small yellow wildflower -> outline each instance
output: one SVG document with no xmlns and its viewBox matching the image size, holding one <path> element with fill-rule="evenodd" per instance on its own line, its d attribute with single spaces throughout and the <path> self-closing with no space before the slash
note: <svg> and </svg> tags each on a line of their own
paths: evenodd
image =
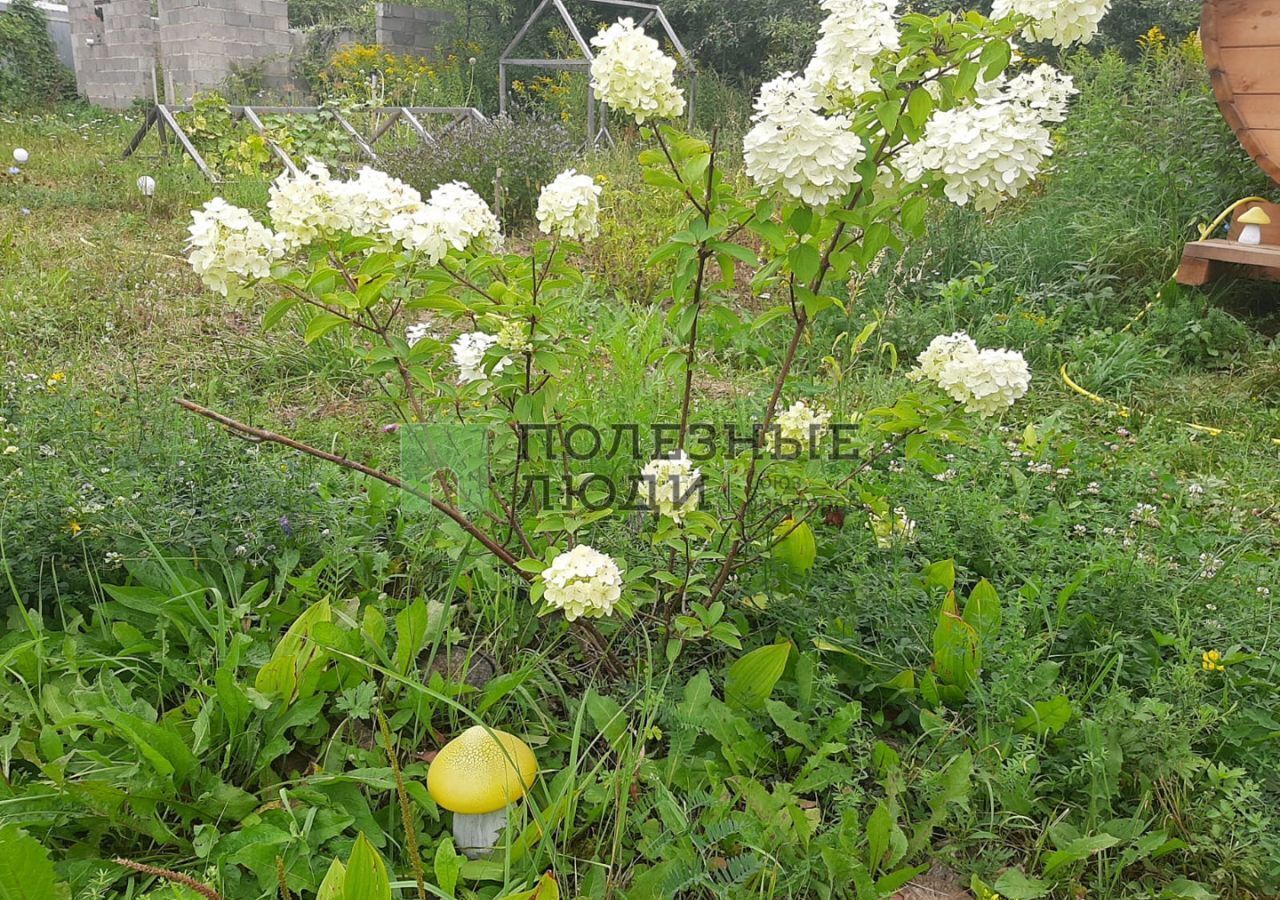
<svg viewBox="0 0 1280 900">
<path fill-rule="evenodd" d="M 1145 52 L 1156 52 L 1162 50 L 1167 42 L 1167 37 L 1159 26 L 1157 25 L 1149 29 L 1145 34 L 1138 38 L 1137 42 L 1140 48 Z"/>
<path fill-rule="evenodd" d="M 1216 650 L 1210 650 L 1202 654 L 1202 668 L 1208 672 L 1220 672 L 1225 670 L 1225 667 L 1221 661 L 1221 654 Z"/>
<path fill-rule="evenodd" d="M 53 389 L 66 380 L 66 374 L 62 371 L 58 371 L 51 374 L 46 381 L 46 385 L 49 389 Z"/>
<path fill-rule="evenodd" d="M 71 520 L 68 524 L 68 527 L 73 537 L 77 536 L 83 530 L 81 525 L 75 520 Z"/>
</svg>

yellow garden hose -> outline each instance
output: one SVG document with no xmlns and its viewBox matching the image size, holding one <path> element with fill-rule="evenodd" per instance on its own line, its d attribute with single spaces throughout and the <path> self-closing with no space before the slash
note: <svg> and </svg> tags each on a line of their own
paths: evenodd
<svg viewBox="0 0 1280 900">
<path fill-rule="evenodd" d="M 1117 415 L 1128 418 L 1131 410 L 1117 402 L 1109 400 L 1084 388 L 1071 378 L 1064 362 L 1060 369 L 1060 375 L 1063 382 L 1072 391 L 1096 404 L 1110 407 Z M 1200 227 L 1199 241 L 1207 240 L 1236 209 L 1244 204 L 1252 202 L 1268 202 L 1262 197 L 1248 197 L 1234 203 L 1228 207 L 1207 227 Z M 1238 433 L 1215 427 L 1192 422 L 1178 423 L 1196 432 L 1213 436 L 1230 435 L 1239 436 Z M 1150 301 L 1120 332 L 1128 332 L 1154 307 L 1155 301 Z M 1280 438 L 1271 438 L 1270 443 L 1280 446 Z M 1156 299 L 1160 298 L 1159 292 Z"/>
</svg>

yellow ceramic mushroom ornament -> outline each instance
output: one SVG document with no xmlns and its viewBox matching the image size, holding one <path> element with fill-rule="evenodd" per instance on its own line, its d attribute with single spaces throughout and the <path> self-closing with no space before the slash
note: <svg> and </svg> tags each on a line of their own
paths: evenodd
<svg viewBox="0 0 1280 900">
<path fill-rule="evenodd" d="M 1238 238 L 1239 243 L 1247 245 L 1257 245 L 1261 243 L 1261 226 L 1270 225 L 1272 220 L 1261 207 L 1255 206 L 1244 213 L 1237 220 L 1243 227 Z"/>
<path fill-rule="evenodd" d="M 520 739 L 511 734 L 477 725 L 468 729 L 443 747 L 430 765 L 427 778 L 428 791 L 438 805 L 453 812 L 453 831 L 455 846 L 469 858 L 476 859 L 489 854 L 506 825 L 509 809 L 523 797 L 539 769 L 532 750 Z"/>
</svg>

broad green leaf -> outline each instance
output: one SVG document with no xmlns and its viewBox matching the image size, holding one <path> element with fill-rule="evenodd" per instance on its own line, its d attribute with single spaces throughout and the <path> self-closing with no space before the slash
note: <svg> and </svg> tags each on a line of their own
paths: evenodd
<svg viewBox="0 0 1280 900">
<path fill-rule="evenodd" d="M 868 867 L 873 874 L 884 864 L 886 854 L 889 848 L 891 831 L 894 823 L 892 815 L 884 801 L 879 801 L 867 822 L 866 830 L 868 843 Z"/>
<path fill-rule="evenodd" d="M 802 281 L 807 282 L 814 278 L 819 270 L 821 259 L 818 250 L 811 244 L 803 243 L 795 246 L 788 255 L 788 262 L 796 277 Z"/>
<path fill-rule="evenodd" d="M 347 863 L 343 886 L 343 900 L 391 900 L 391 890 L 387 869 L 381 857 L 361 831 L 357 838 Z"/>
<path fill-rule="evenodd" d="M 1052 732 L 1056 733 L 1062 729 L 1071 718 L 1072 708 L 1069 699 L 1064 695 L 1059 695 L 1049 700 L 1038 701 L 1033 704 L 1033 709 L 1016 720 L 1014 727 L 1020 731 L 1042 735 Z"/>
<path fill-rule="evenodd" d="M 255 680 L 255 688 L 262 694 L 284 698 L 287 704 L 296 698 L 299 684 L 310 668 L 324 665 L 328 654 L 311 640 L 311 634 L 317 623 L 332 621 L 332 612 L 328 600 L 320 600 L 300 614 L 277 645 L 269 662 L 260 669 Z"/>
<path fill-rule="evenodd" d="M 1036 900 L 1047 895 L 1051 887 L 1048 883 L 1037 879 L 1031 878 L 1017 868 L 1010 868 L 1004 872 L 994 884 L 994 889 L 999 895 L 1007 900 Z"/>
<path fill-rule="evenodd" d="M 1071 841 L 1060 849 L 1052 852 L 1046 857 L 1043 874 L 1048 877 L 1064 866 L 1083 861 L 1095 854 L 1116 845 L 1121 840 L 1113 835 L 1103 833 L 1097 835 L 1082 837 Z"/>
<path fill-rule="evenodd" d="M 725 685 L 725 698 L 729 704 L 742 708 L 759 709 L 770 695 L 784 670 L 792 648 L 789 640 L 752 650 L 734 662 L 727 671 Z"/>
<path fill-rule="evenodd" d="M 423 599 L 419 599 L 396 615 L 395 622 L 397 637 L 394 659 L 394 667 L 396 672 L 402 675 L 408 672 L 422 649 L 429 621 L 429 615 L 427 606 Z"/>
<path fill-rule="evenodd" d="M 963 616 L 964 620 L 974 628 L 981 641 L 991 641 L 998 631 L 1002 618 L 1000 603 L 997 593 L 991 584 L 984 577 L 973 589 L 966 603 Z"/>
<path fill-rule="evenodd" d="M 333 313 L 321 312 L 312 318 L 307 324 L 304 334 L 304 342 L 310 344 L 317 340 L 331 330 L 345 323 L 345 319 Z"/>
<path fill-rule="evenodd" d="M 346 870 L 341 861 L 335 858 L 332 862 L 326 874 L 317 891 L 316 900 L 344 900 L 343 894 Z"/>
<path fill-rule="evenodd" d="M 552 873 L 548 872 L 543 874 L 533 889 L 526 891 L 504 895 L 506 900 L 559 900 L 560 894 L 558 886 Z M 633 889 L 639 883 L 638 879 L 632 884 Z M 650 894 L 643 894 L 644 897 Z"/>
<path fill-rule="evenodd" d="M 451 838 L 446 836 L 438 846 L 433 863 L 433 867 L 437 885 L 444 894 L 449 897 L 455 896 L 455 892 L 461 870 L 466 858 L 462 855 L 457 853 Z"/>
<path fill-rule="evenodd" d="M 54 900 L 70 895 L 65 887 L 58 884 L 53 866 L 44 847 L 36 840 L 11 823 L 0 828 L 0 900 Z"/>
</svg>

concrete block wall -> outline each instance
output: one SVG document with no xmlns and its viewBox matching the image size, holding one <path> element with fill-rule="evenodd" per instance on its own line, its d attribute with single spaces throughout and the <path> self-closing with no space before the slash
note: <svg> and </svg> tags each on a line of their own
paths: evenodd
<svg viewBox="0 0 1280 900">
<path fill-rule="evenodd" d="M 377 3 L 376 8 L 376 41 L 387 50 L 402 54 L 407 53 L 431 57 L 436 55 L 448 36 L 448 27 L 453 21 L 453 14 L 447 11 L 418 6 L 411 6 L 395 3 Z"/>
<path fill-rule="evenodd" d="M 289 30 L 287 0 L 159 0 L 159 41 L 161 62 L 173 91 L 172 102 L 184 102 L 197 92 L 217 87 L 236 71 L 263 64 L 265 85 L 272 88 L 283 88 L 288 84 L 295 39 Z"/>
<path fill-rule="evenodd" d="M 110 108 L 125 108 L 136 99 L 152 97 L 152 67 L 157 61 L 156 29 L 151 14 L 151 0 L 68 0 L 68 14 L 78 90 L 92 102 Z"/>
</svg>

